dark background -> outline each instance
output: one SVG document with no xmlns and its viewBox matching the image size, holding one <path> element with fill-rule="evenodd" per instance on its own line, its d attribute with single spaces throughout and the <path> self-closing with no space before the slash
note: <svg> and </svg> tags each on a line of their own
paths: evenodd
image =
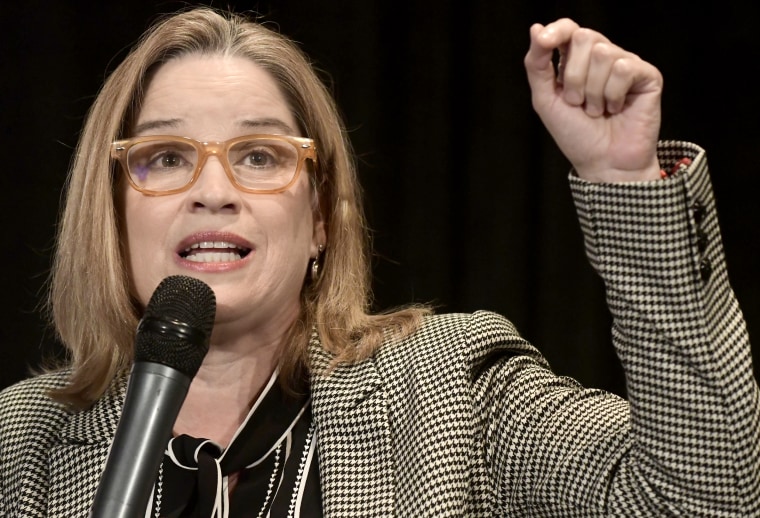
<svg viewBox="0 0 760 518">
<path fill-rule="evenodd" d="M 621 372 L 609 343 L 609 319 L 600 282 L 586 263 L 566 180 L 568 167 L 532 111 L 522 63 L 530 24 L 569 15 L 657 65 L 665 75 L 662 138 L 695 141 L 708 149 L 731 279 L 753 337 L 760 335 L 760 274 L 756 265 L 760 216 L 756 190 L 758 114 L 756 69 L 760 47 L 756 7 L 730 2 L 703 2 L 699 10 L 686 1 L 451 2 L 369 0 L 358 2 L 231 2 L 212 5 L 256 11 L 302 45 L 333 87 L 360 159 L 359 169 L 375 243 L 376 308 L 380 309 L 412 301 L 436 303 L 442 311 L 496 310 L 508 316 L 548 357 L 556 371 L 576 377 L 585 384 L 625 393 Z M 62 187 L 83 118 L 105 76 L 155 16 L 190 4 L 174 2 L 45 2 L 37 1 L 3 3 L 0 74 L 0 100 L 3 156 L 0 177 L 0 219 L 2 226 L 0 341 L 0 388 L 19 379 L 44 355 L 57 352 L 54 337 L 37 305 L 43 299 Z"/>
</svg>

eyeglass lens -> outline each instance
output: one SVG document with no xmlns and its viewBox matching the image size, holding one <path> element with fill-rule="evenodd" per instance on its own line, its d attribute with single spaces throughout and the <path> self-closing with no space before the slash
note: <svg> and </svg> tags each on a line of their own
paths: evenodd
<svg viewBox="0 0 760 518">
<path fill-rule="evenodd" d="M 183 187 L 191 181 L 200 160 L 199 149 L 191 143 L 177 140 L 149 141 L 136 144 L 129 149 L 127 160 L 129 173 L 133 181 L 143 189 L 155 191 L 166 191 Z M 244 187 L 254 189 L 276 189 L 286 186 L 295 175 L 298 163 L 298 150 L 289 142 L 272 139 L 257 138 L 237 142 L 229 147 L 227 160 L 236 181 Z"/>
</svg>

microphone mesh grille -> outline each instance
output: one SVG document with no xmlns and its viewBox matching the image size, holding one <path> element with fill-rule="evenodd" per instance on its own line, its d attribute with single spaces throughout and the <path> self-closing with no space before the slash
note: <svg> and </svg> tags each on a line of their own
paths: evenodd
<svg viewBox="0 0 760 518">
<path fill-rule="evenodd" d="M 143 320 L 154 319 L 170 323 L 168 332 L 160 332 L 147 328 L 138 330 L 135 343 L 135 361 L 144 361 L 160 363 L 176 369 L 191 377 L 195 375 L 207 351 L 215 316 L 216 306 L 215 295 L 209 286 L 200 280 L 186 276 L 171 276 L 164 279 L 154 291 L 143 316 Z M 188 328 L 200 340 L 191 340 L 181 332 L 173 332 L 172 321 L 177 322 L 177 327 Z"/>
</svg>

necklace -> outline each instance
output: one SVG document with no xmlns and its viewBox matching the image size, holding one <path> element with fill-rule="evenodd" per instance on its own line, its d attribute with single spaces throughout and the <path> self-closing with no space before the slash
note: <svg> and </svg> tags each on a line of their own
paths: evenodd
<svg viewBox="0 0 760 518">
<path fill-rule="evenodd" d="M 263 505 L 261 509 L 258 514 L 258 518 L 262 518 L 267 507 L 274 488 L 274 485 L 279 465 L 282 443 L 280 443 L 275 451 L 274 468 L 270 478 L 266 494 Z"/>
<path fill-rule="evenodd" d="M 155 518 L 160 518 L 161 500 L 162 496 L 163 482 L 163 459 L 159 467 L 158 477 L 155 490 L 155 510 L 154 514 Z"/>
<path fill-rule="evenodd" d="M 311 443 L 314 436 L 314 425 L 312 421 L 309 428 L 304 447 L 299 464 L 298 472 L 291 497 L 288 513 L 289 518 L 294 516 L 299 494 L 300 494 L 301 480 L 304 476 L 305 466 L 311 447 Z"/>
</svg>

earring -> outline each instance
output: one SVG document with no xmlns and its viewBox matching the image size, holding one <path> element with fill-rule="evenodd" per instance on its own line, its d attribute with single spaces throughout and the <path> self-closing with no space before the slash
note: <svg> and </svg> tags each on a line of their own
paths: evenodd
<svg viewBox="0 0 760 518">
<path fill-rule="evenodd" d="M 314 258 L 312 260 L 310 274 L 311 272 L 311 281 L 315 283 L 318 281 L 320 272 L 320 261 L 322 253 L 325 248 L 323 244 L 318 245 L 318 255 Z"/>
</svg>

